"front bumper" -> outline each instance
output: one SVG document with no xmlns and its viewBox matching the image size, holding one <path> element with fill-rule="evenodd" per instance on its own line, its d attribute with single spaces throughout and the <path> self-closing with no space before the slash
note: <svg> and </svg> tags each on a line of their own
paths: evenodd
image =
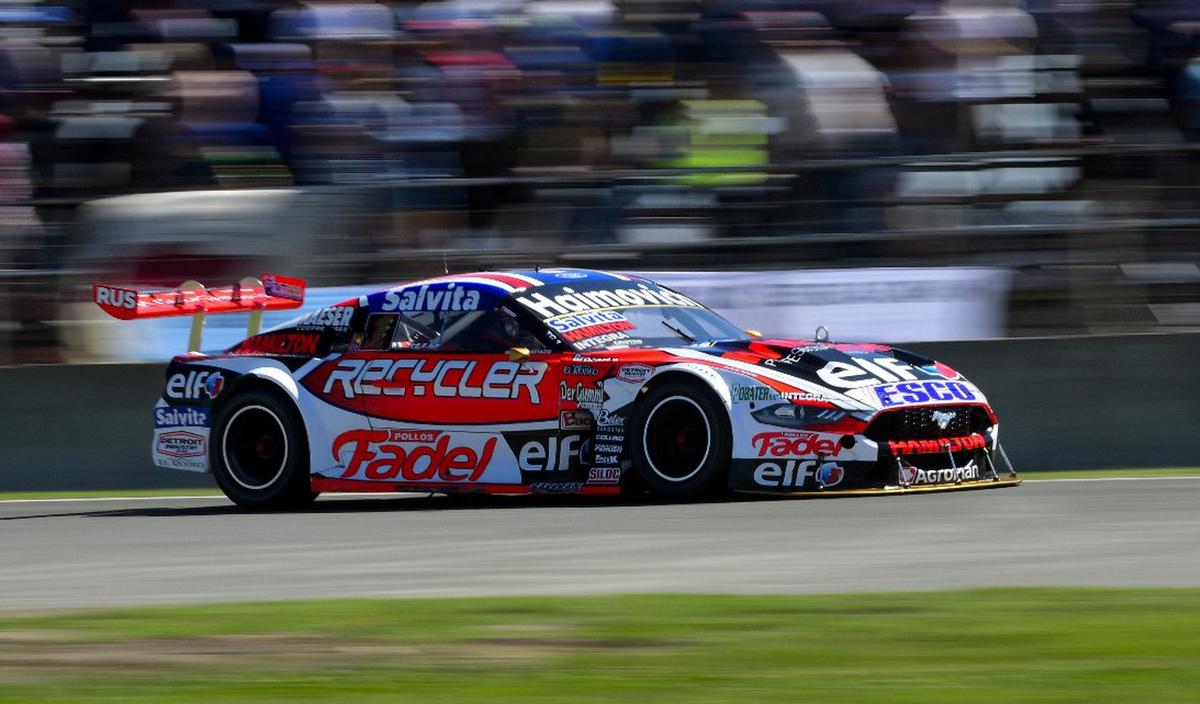
<svg viewBox="0 0 1200 704">
<path fill-rule="evenodd" d="M 875 487 L 797 491 L 764 490 L 756 489 L 737 489 L 741 493 L 810 498 L 832 498 L 854 496 L 872 496 L 963 491 L 1013 487 L 1021 484 L 1023 480 L 1012 474 L 995 479 L 986 479 L 955 484 L 945 484 L 914 486 L 886 485 Z"/>
<path fill-rule="evenodd" d="M 973 434 L 969 436 L 909 441 L 876 442 L 862 436 L 848 448 L 835 448 L 830 454 L 804 457 L 771 456 L 773 451 L 787 452 L 787 443 L 763 447 L 767 450 L 762 458 L 734 459 L 730 466 L 730 489 L 744 493 L 824 496 L 923 493 L 1016 486 L 1021 482 L 1006 455 L 992 435 Z"/>
</svg>

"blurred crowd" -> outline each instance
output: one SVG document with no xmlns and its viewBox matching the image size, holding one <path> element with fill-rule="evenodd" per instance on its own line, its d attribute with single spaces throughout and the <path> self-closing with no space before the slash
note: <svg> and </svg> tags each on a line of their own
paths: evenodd
<svg viewBox="0 0 1200 704">
<path fill-rule="evenodd" d="M 1200 136 L 1200 2 L 1177 0 L 439 0 L 406 3 L 203 0 L 140 2 L 95 1 L 0 4 L 0 267 L 9 282 L 41 287 L 36 278 L 116 259 L 123 279 L 167 283 L 185 276 L 245 275 L 241 254 L 266 261 L 284 252 L 404 261 L 406 251 L 583 247 L 613 243 L 642 248 L 743 237 L 1069 224 L 1196 214 L 1191 144 Z M 37 321 L 55 318 L 8 287 L 0 322 L 38 344 Z M 849 251 L 882 264 L 904 252 L 876 237 Z M 728 249 L 701 249 L 686 265 L 712 268 L 726 261 Z M 384 270 L 359 268 L 347 278 L 390 278 Z M 763 264 L 806 266 L 782 254 Z M 203 248 L 231 232 L 242 239 Z"/>
</svg>

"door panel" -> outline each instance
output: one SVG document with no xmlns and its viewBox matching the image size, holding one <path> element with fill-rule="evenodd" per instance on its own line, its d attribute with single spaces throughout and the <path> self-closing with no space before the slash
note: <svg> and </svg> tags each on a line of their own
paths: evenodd
<svg viewBox="0 0 1200 704">
<path fill-rule="evenodd" d="M 334 443 L 333 452 L 343 467 L 341 479 L 446 485 L 483 484 L 524 484 L 518 456 L 528 442 L 539 442 L 544 449 L 526 448 L 526 464 L 535 464 L 540 452 L 559 452 L 559 387 L 562 366 L 560 353 L 535 354 L 526 362 L 513 362 L 498 354 L 391 351 L 352 352 L 305 379 L 309 388 L 333 405 L 367 414 L 362 428 L 342 434 Z"/>
</svg>

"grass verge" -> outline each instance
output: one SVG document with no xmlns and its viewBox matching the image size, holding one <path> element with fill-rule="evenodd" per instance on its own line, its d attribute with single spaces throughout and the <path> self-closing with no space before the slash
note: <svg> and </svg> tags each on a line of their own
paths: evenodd
<svg viewBox="0 0 1200 704">
<path fill-rule="evenodd" d="M 97 498 L 153 498 L 169 496 L 206 496 L 219 497 L 224 496 L 218 488 L 206 488 L 156 489 L 121 489 L 82 491 L 74 490 L 52 491 L 18 491 L 0 492 L 0 500 L 37 500 L 60 499 Z"/>
<path fill-rule="evenodd" d="M 222 701 L 297 702 L 737 702 L 1193 702 L 1200 687 L 1200 590 L 1115 590 L 1055 588 L 834 596 L 776 596 L 644 595 L 549 598 L 318 601 L 151 608 L 0 619 L 0 702 L 119 701 L 158 702 Z"/>
</svg>

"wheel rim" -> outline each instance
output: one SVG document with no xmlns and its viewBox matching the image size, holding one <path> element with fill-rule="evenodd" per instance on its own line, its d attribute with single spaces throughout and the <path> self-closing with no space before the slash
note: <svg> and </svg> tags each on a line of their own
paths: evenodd
<svg viewBox="0 0 1200 704">
<path fill-rule="evenodd" d="M 643 443 L 644 455 L 650 468 L 658 477 L 670 482 L 683 482 L 692 478 L 700 472 L 707 460 L 711 447 L 711 428 L 705 411 L 692 399 L 685 396 L 671 396 L 658 402 L 647 415 Z"/>
<path fill-rule="evenodd" d="M 282 422 L 272 410 L 260 405 L 249 405 L 237 410 L 226 424 L 222 439 L 222 449 L 226 467 L 232 480 L 247 490 L 261 490 L 274 484 L 283 473 L 287 463 L 289 450 L 286 432 Z"/>
</svg>

